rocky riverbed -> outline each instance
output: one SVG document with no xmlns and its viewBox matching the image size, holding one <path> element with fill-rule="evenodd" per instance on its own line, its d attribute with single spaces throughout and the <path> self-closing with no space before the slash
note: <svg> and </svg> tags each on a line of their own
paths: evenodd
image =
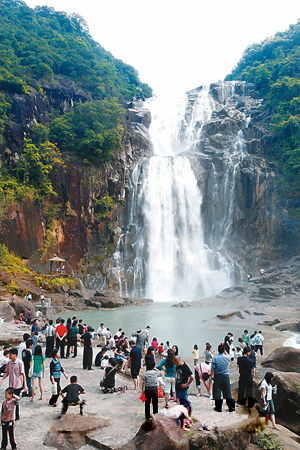
<svg viewBox="0 0 300 450">
<path fill-rule="evenodd" d="M 129 377 L 119 373 L 116 378 L 117 386 L 127 385 L 129 389 L 125 393 L 103 394 L 99 389 L 99 383 L 103 376 L 103 371 L 95 366 L 93 371 L 82 371 L 82 348 L 79 347 L 79 357 L 61 360 L 68 376 L 77 375 L 78 381 L 86 390 L 84 397 L 87 402 L 84 412 L 83 420 L 79 421 L 78 407 L 71 408 L 64 422 L 60 423 L 56 420 L 60 409 L 50 407 L 47 400 L 50 396 L 49 367 L 50 360 L 46 359 L 46 373 L 43 381 L 44 391 L 44 398 L 33 403 L 26 397 L 21 400 L 20 410 L 21 419 L 16 424 L 16 437 L 19 449 L 27 450 L 33 446 L 37 450 L 71 449 L 90 450 L 97 448 L 108 450 L 120 449 L 124 450 L 145 448 L 154 450 L 166 448 L 163 439 L 170 439 L 175 436 L 177 443 L 181 441 L 181 446 L 170 448 L 200 448 L 206 445 L 210 449 L 226 448 L 230 449 L 243 448 L 252 449 L 251 436 L 247 431 L 257 425 L 260 421 L 256 415 L 249 416 L 245 411 L 240 410 L 235 414 L 228 414 L 225 407 L 224 412 L 220 413 L 213 411 L 213 402 L 207 397 L 196 398 L 196 390 L 193 383 L 190 394 L 194 410 L 194 426 L 188 433 L 182 433 L 178 431 L 172 422 L 166 422 L 164 418 L 158 418 L 158 433 L 148 436 L 139 429 L 144 420 L 144 406 L 139 397 L 141 393 L 133 390 L 133 385 Z M 285 447 L 292 450 L 299 448 L 298 437 L 284 427 L 279 426 L 278 438 L 285 443 Z M 203 420 L 208 424 L 211 431 L 198 431 L 199 425 Z M 232 367 L 231 372 L 231 378 L 236 380 L 236 367 Z M 162 412 L 164 405 L 164 399 L 159 399 L 159 407 Z M 7 384 L 6 380 L 1 388 L 2 398 Z M 67 381 L 62 376 L 62 386 L 66 385 Z M 262 371 L 257 378 L 257 383 L 261 379 Z M 99 349 L 94 348 L 94 357 Z M 65 428 L 68 432 L 58 432 Z M 38 391 L 35 399 L 39 398 Z"/>
</svg>

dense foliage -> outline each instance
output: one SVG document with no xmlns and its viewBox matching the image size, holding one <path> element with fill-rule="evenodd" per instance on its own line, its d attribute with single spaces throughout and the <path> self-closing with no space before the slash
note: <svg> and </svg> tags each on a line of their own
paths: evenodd
<svg viewBox="0 0 300 450">
<path fill-rule="evenodd" d="M 275 138 L 275 144 L 269 155 L 277 164 L 282 171 L 294 197 L 295 204 L 299 203 L 300 165 L 300 21 L 295 25 L 291 25 L 287 31 L 278 33 L 273 37 L 267 39 L 261 43 L 253 45 L 247 48 L 241 60 L 231 74 L 227 76 L 228 80 L 242 79 L 255 84 L 260 96 L 267 100 L 266 106 L 271 114 L 270 129 Z"/>
<path fill-rule="evenodd" d="M 9 187 L 16 182 L 20 185 L 32 186 L 38 195 L 47 195 L 53 191 L 48 175 L 52 168 L 62 163 L 61 152 L 86 163 L 101 164 L 110 160 L 122 147 L 124 132 L 125 103 L 135 97 L 148 97 L 152 95 L 149 86 L 140 82 L 137 71 L 132 67 L 115 58 L 91 38 L 85 20 L 77 14 L 68 15 L 46 6 L 31 9 L 22 0 L 0 0 L 0 148 L 3 154 L 0 181 L 0 197 L 9 192 Z M 42 95 L 53 87 L 57 88 L 66 83 L 74 87 L 74 91 L 82 94 L 73 107 L 63 112 L 54 106 L 42 123 L 31 124 L 29 135 L 16 155 L 15 151 L 6 151 L 12 148 L 8 131 L 10 122 L 16 120 L 12 113 L 11 107 L 15 95 L 26 96 L 36 92 Z"/>
</svg>

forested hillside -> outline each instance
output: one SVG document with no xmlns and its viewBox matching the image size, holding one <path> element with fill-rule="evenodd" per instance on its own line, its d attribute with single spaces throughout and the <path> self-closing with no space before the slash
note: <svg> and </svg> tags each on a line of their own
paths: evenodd
<svg viewBox="0 0 300 450">
<path fill-rule="evenodd" d="M 227 76 L 226 80 L 245 80 L 255 84 L 260 96 L 266 100 L 264 106 L 270 114 L 270 130 L 274 138 L 274 143 L 269 150 L 269 158 L 275 162 L 277 170 L 284 174 L 285 186 L 290 192 L 290 206 L 298 216 L 300 213 L 300 125 L 300 21 L 296 25 L 291 25 L 287 31 L 278 33 L 273 37 L 269 38 L 262 42 L 248 47 L 239 63 L 231 74 Z"/>
<path fill-rule="evenodd" d="M 0 178 L 0 201 L 2 210 L 13 199 L 19 200 L 28 194 L 41 198 L 54 192 L 48 175 L 57 166 L 63 164 L 62 156 L 79 160 L 86 164 L 99 165 L 111 160 L 122 147 L 125 132 L 124 125 L 124 105 L 134 97 L 148 98 L 151 94 L 149 86 L 140 82 L 137 71 L 132 67 L 115 58 L 91 38 L 85 20 L 76 14 L 68 15 L 45 6 L 31 9 L 21 0 L 0 0 L 0 148 L 2 156 Z M 51 108 L 33 120 L 17 115 L 19 104 L 26 103 L 28 96 L 42 100 L 44 95 L 48 96 Z M 55 91 L 58 96 L 64 88 L 72 92 L 71 107 L 58 108 L 56 103 L 52 101 L 51 94 Z M 21 141 L 16 143 L 15 132 L 17 122 L 22 122 L 24 132 Z"/>
</svg>

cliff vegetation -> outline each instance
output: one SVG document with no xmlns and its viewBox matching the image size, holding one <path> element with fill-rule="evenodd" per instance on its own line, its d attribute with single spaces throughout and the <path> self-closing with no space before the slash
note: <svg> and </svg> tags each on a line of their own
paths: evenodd
<svg viewBox="0 0 300 450">
<path fill-rule="evenodd" d="M 126 103 L 133 98 L 144 98 L 152 95 L 148 85 L 140 82 L 137 71 L 132 67 L 115 58 L 91 38 L 86 22 L 82 17 L 76 14 L 69 15 L 46 6 L 30 8 L 22 0 L 0 0 L 0 150 L 2 154 L 0 182 L 0 191 L 1 217 L 12 200 L 19 201 L 28 197 L 40 200 L 54 193 L 50 174 L 67 161 L 77 161 L 98 166 L 112 160 L 122 149 L 126 133 L 124 125 Z M 20 105 L 27 107 L 33 97 L 32 109 L 41 109 L 40 114 L 30 113 L 25 118 Z M 21 138 L 17 140 L 17 123 L 22 125 Z M 47 97 L 47 108 L 43 107 Z"/>
<path fill-rule="evenodd" d="M 269 124 L 271 133 L 273 137 L 273 144 L 269 147 L 268 157 L 275 162 L 276 170 L 283 174 L 285 187 L 290 193 L 290 206 L 299 217 L 300 213 L 300 197 L 299 193 L 300 175 L 300 74 L 299 70 L 300 64 L 300 20 L 296 25 L 291 25 L 287 31 L 278 33 L 260 43 L 249 46 L 245 51 L 242 58 L 226 80 L 245 80 L 255 84 L 260 96 L 266 100 L 262 107 L 266 109 L 270 116 Z"/>
</svg>

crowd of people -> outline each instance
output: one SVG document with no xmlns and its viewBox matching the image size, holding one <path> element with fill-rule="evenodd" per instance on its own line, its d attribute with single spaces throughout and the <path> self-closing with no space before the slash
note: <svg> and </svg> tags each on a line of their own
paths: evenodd
<svg viewBox="0 0 300 450">
<path fill-rule="evenodd" d="M 250 335 L 246 329 L 234 347 L 233 332 L 228 332 L 223 342 L 218 345 L 217 352 L 213 351 L 211 343 L 207 342 L 200 362 L 198 345 L 195 344 L 192 351 L 194 366 L 194 371 L 181 359 L 177 345 L 170 345 L 169 341 L 159 343 L 156 337 L 150 340 L 150 326 L 135 331 L 127 337 L 121 327 L 114 335 L 102 322 L 96 331 L 75 317 L 66 320 L 58 318 L 55 325 L 51 319 L 44 330 L 46 337 L 45 355 L 42 346 L 38 344 L 39 330 L 37 317 L 33 320 L 30 333 L 24 333 L 23 340 L 18 349 L 5 346 L 0 354 L 0 387 L 6 378 L 9 378 L 9 387 L 5 392 L 5 401 L 2 408 L 2 449 L 7 446 L 7 433 L 10 438 L 12 448 L 16 448 L 14 438 L 12 416 L 18 421 L 19 413 L 19 397 L 28 395 L 34 403 L 37 387 L 40 392 L 40 399 L 43 399 L 43 381 L 45 370 L 46 358 L 50 359 L 50 378 L 52 394 L 48 404 L 54 407 L 58 405 L 59 395 L 63 398 L 60 416 L 66 414 L 69 404 L 79 404 L 82 413 L 84 402 L 79 400 L 79 395 L 84 394 L 84 389 L 77 382 L 75 374 L 70 378 L 71 384 L 61 388 L 61 375 L 68 379 L 60 360 L 71 357 L 76 358 L 78 354 L 78 344 L 83 346 L 82 366 L 83 370 L 93 370 L 93 349 L 95 342 L 99 350 L 95 356 L 94 365 L 103 369 L 99 388 L 105 393 L 112 393 L 120 390 L 124 392 L 128 386 L 116 387 L 116 376 L 118 369 L 123 373 L 129 370 L 133 383 L 133 389 L 137 391 L 141 388 L 143 392 L 142 398 L 145 402 L 145 418 L 150 419 L 150 407 L 152 402 L 153 415 L 158 412 L 158 396 L 160 392 L 165 400 L 164 413 L 176 419 L 182 428 L 191 427 L 192 404 L 189 398 L 189 387 L 195 379 L 198 397 L 202 396 L 202 383 L 208 396 L 214 401 L 214 411 L 222 412 L 224 399 L 230 412 L 235 412 L 236 404 L 231 395 L 229 369 L 237 358 L 236 368 L 239 373 L 238 405 L 243 405 L 247 402 L 250 409 L 255 403 L 253 396 L 253 378 L 256 374 L 258 354 L 263 355 L 264 338 L 261 330 Z M 276 392 L 276 386 L 272 385 L 273 375 L 268 371 L 260 385 L 263 408 L 269 416 L 273 427 L 277 429 L 272 394 Z M 208 426 L 204 421 L 200 427 L 209 430 Z M 142 368 L 142 382 L 140 387 L 140 376 Z"/>
</svg>

